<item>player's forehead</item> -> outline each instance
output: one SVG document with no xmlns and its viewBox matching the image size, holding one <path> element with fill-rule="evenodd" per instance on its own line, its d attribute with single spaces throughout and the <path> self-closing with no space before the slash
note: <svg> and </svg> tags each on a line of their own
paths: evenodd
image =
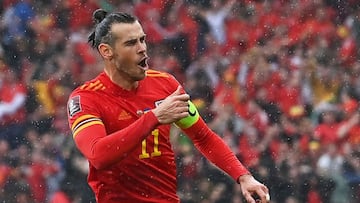
<svg viewBox="0 0 360 203">
<path fill-rule="evenodd" d="M 141 25 L 138 21 L 136 21 L 132 23 L 114 23 L 111 28 L 111 30 L 114 36 L 116 36 L 117 40 L 125 42 L 125 41 L 142 38 L 143 36 L 144 38 L 145 34 Z"/>
</svg>

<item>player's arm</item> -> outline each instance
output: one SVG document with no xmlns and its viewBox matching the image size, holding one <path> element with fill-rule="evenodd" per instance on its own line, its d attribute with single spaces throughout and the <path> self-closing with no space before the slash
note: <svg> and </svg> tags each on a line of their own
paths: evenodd
<svg viewBox="0 0 360 203">
<path fill-rule="evenodd" d="M 71 128 L 73 132 L 73 137 L 78 148 L 94 167 L 98 169 L 103 169 L 119 161 L 126 156 L 126 154 L 133 150 L 142 142 L 159 123 L 153 112 L 148 112 L 126 128 L 107 135 L 104 125 L 101 119 L 93 115 L 87 114 L 78 117 L 73 123 Z"/>
<path fill-rule="evenodd" d="M 104 126 L 104 124 L 97 112 L 97 104 L 92 102 L 91 95 L 87 95 L 83 93 L 81 99 L 79 95 L 71 97 L 69 104 L 69 109 L 73 108 L 73 112 L 69 114 L 69 121 L 71 129 L 73 133 L 73 137 L 78 148 L 94 167 L 100 169 L 105 168 L 123 159 L 130 152 L 136 148 L 159 124 L 168 124 L 185 117 L 189 115 L 188 112 L 187 100 L 189 99 L 189 95 L 181 93 L 181 88 L 179 87 L 158 106 L 142 116 L 133 123 L 125 128 L 108 135 Z"/>
<path fill-rule="evenodd" d="M 236 182 L 240 184 L 242 192 L 247 202 L 255 202 L 253 195 L 257 195 L 262 202 L 269 202 L 270 200 L 269 192 L 267 187 L 256 180 L 250 173 L 240 162 L 231 150 L 222 139 L 209 128 L 205 123 L 198 113 L 195 106 L 189 101 L 189 116 L 175 123 L 178 126 L 191 138 L 194 144 L 201 153 L 209 160 L 232 177 Z"/>
<path fill-rule="evenodd" d="M 231 150 L 221 138 L 214 132 L 208 127 L 197 111 L 193 103 L 189 101 L 189 114 L 191 115 L 175 123 L 189 136 L 198 150 L 209 160 L 230 175 L 233 179 L 237 181 L 240 176 L 250 173 L 240 162 Z"/>
</svg>

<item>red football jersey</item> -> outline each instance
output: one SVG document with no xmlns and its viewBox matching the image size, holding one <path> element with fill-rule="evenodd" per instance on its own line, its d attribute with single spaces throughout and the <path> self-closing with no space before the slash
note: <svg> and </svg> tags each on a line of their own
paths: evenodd
<svg viewBox="0 0 360 203">
<path fill-rule="evenodd" d="M 97 77 L 74 90 L 70 97 L 68 105 L 68 112 L 69 122 L 76 145 L 88 160 L 90 168 L 88 177 L 88 181 L 95 194 L 98 203 L 111 203 L 120 202 L 124 203 L 143 202 L 154 202 L 161 203 L 180 202 L 176 192 L 176 167 L 174 157 L 169 138 L 170 130 L 170 125 L 160 125 L 156 117 L 150 110 L 154 108 L 164 99 L 176 90 L 179 84 L 175 78 L 169 74 L 148 69 L 146 78 L 140 81 L 136 90 L 128 91 L 113 83 L 106 74 L 102 73 Z M 194 125 L 184 130 L 192 139 L 198 148 L 208 159 L 216 164 L 235 179 L 248 172 L 240 163 L 218 136 L 210 130 L 200 118 Z M 222 153 L 221 157 L 215 156 L 218 151 Z"/>
</svg>

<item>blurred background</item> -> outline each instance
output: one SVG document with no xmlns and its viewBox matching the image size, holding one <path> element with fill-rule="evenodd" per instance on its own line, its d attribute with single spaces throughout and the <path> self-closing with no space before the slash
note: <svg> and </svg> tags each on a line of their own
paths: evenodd
<svg viewBox="0 0 360 203">
<path fill-rule="evenodd" d="M 360 113 L 359 109 L 360 89 L 360 2 L 355 0 L 159 0 L 0 0 L 0 203 L 95 203 L 93 195 L 86 182 L 88 163 L 75 148 L 68 125 L 66 105 L 69 94 L 76 87 L 102 71 L 101 60 L 97 52 L 87 44 L 87 37 L 93 28 L 92 13 L 96 8 L 133 13 L 140 19 L 147 36 L 151 68 L 171 73 L 182 83 L 208 125 L 223 138 L 246 167 L 250 169 L 254 176 L 270 188 L 272 203 L 360 203 Z M 238 185 L 203 158 L 188 139 L 177 128 L 173 128 L 172 135 L 178 168 L 178 192 L 182 203 L 243 203 Z"/>
</svg>

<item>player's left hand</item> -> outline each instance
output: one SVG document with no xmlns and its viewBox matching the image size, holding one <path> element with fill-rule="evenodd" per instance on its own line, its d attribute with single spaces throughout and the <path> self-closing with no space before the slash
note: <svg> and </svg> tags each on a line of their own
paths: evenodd
<svg viewBox="0 0 360 203">
<path fill-rule="evenodd" d="M 241 190 L 244 197 L 248 203 L 259 203 L 257 202 L 265 203 L 269 203 L 270 201 L 269 189 L 263 184 L 258 181 L 251 175 L 241 175 L 238 180 L 240 184 Z M 254 196 L 256 196 L 260 199 L 255 200 Z"/>
</svg>

